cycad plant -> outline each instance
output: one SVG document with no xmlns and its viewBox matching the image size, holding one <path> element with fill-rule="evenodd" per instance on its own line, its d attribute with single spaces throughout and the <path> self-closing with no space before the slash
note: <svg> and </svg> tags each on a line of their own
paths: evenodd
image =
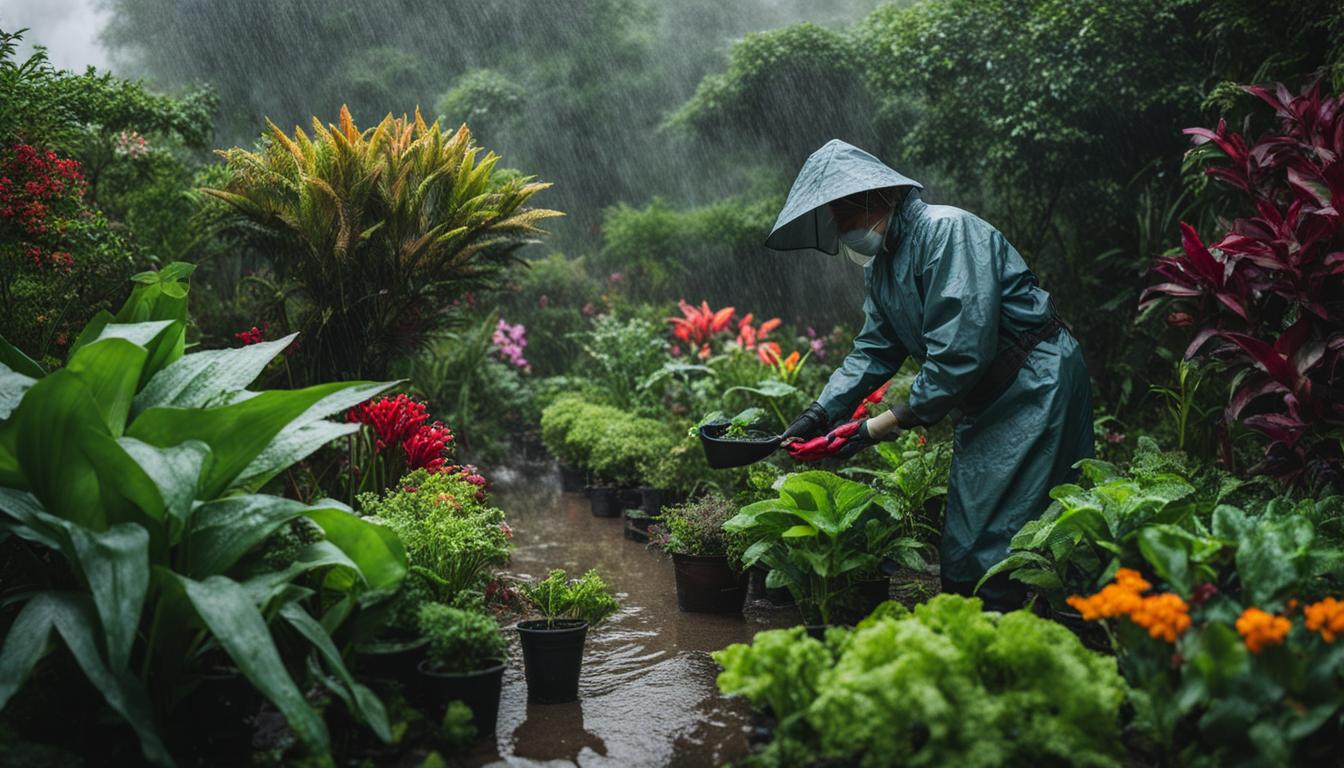
<svg viewBox="0 0 1344 768">
<path fill-rule="evenodd" d="M 376 127 L 360 130 L 343 106 L 338 125 L 325 125 L 314 117 L 312 137 L 296 127 L 292 137 L 270 122 L 260 150 L 223 150 L 231 175 L 224 187 L 203 190 L 227 203 L 258 229 L 271 257 L 276 280 L 271 286 L 279 322 L 304 333 L 305 345 L 299 352 L 310 378 L 383 375 L 392 359 L 419 347 L 444 323 L 454 303 L 491 284 L 519 246 L 544 233 L 536 223 L 560 212 L 526 206 L 532 195 L 550 186 L 513 172 L 495 171 L 499 156 L 476 145 L 465 124 L 453 133 L 424 122 L 417 110 L 414 119 L 386 117 Z"/>
</svg>

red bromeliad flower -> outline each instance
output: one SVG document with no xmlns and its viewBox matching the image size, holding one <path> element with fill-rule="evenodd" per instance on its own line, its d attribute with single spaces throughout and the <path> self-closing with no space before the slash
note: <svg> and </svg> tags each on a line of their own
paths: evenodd
<svg viewBox="0 0 1344 768">
<path fill-rule="evenodd" d="M 762 322 L 759 327 L 753 327 L 752 322 L 754 317 L 753 313 L 749 313 L 739 321 L 737 341 L 742 348 L 748 350 L 755 349 L 760 340 L 766 338 L 768 334 L 780 325 L 782 321 L 777 317 Z M 773 361 L 762 358 L 763 362 L 769 363 Z M 778 347 L 776 343 L 775 348 L 778 353 Z"/>
<path fill-rule="evenodd" d="M 429 418 L 425 405 L 411 399 L 404 394 L 400 394 L 393 398 L 384 397 L 373 403 L 366 402 L 352 408 L 347 414 L 347 422 L 369 425 L 374 430 L 376 450 L 382 450 L 391 445 L 403 442 L 413 435 Z"/>
<path fill-rule="evenodd" d="M 773 341 L 765 341 L 759 343 L 756 347 L 757 356 L 761 363 L 767 365 L 773 365 L 779 360 L 782 353 L 779 344 Z"/>
<path fill-rule="evenodd" d="M 863 399 L 857 407 L 851 416 L 851 420 L 867 417 L 867 408 L 868 404 L 875 404 L 880 403 L 891 385 L 891 381 L 889 380 Z"/>
<path fill-rule="evenodd" d="M 440 471 L 446 460 L 445 453 L 454 439 L 451 430 L 440 422 L 422 425 L 412 434 L 402 441 L 402 447 L 406 455 L 407 471 L 423 468 L 433 472 Z"/>
<path fill-rule="evenodd" d="M 726 331 L 735 311 L 734 307 L 726 307 L 716 311 L 711 310 L 707 302 L 702 302 L 698 308 L 681 299 L 678 305 L 684 317 L 674 317 L 666 319 L 672 324 L 672 332 L 677 339 L 698 349 L 698 354 L 702 359 L 710 356 L 711 351 L 710 343 L 715 336 Z"/>
</svg>

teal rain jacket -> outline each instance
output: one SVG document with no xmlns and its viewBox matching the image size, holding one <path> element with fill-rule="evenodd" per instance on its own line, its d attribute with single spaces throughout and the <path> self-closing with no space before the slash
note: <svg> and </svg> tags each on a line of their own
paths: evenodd
<svg viewBox="0 0 1344 768">
<path fill-rule="evenodd" d="M 998 352 L 1016 335 L 1045 323 L 1052 315 L 1051 300 L 1016 250 L 997 229 L 964 209 L 923 203 L 919 184 L 882 164 L 875 156 L 835 139 L 808 158 L 765 245 L 778 250 L 813 248 L 836 254 L 839 240 L 825 203 L 854 192 L 890 186 L 912 187 L 888 226 L 883 249 L 865 270 L 864 323 L 848 356 L 834 372 L 818 399 L 833 424 L 846 420 L 861 400 L 895 374 L 909 355 L 921 364 L 908 397 L 911 410 L 929 425 L 951 414 L 957 418 L 953 444 L 954 453 L 940 555 L 943 578 L 960 590 L 974 585 L 987 569 L 1005 557 L 1011 536 L 1048 507 L 1051 487 L 1075 478 L 1074 463 L 1092 455 L 1093 435 L 1090 382 L 1078 342 L 1065 330 L 1036 346 L 1008 389 L 992 403 L 971 405 L 963 401 Z M 990 582 L 980 593 L 992 601 L 1003 585 Z"/>
</svg>

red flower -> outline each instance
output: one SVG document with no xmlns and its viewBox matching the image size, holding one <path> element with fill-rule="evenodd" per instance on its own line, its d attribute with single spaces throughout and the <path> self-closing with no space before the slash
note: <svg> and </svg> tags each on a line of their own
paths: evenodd
<svg viewBox="0 0 1344 768">
<path fill-rule="evenodd" d="M 406 455 L 407 469 L 412 470 L 423 468 L 433 472 L 440 471 L 446 460 L 445 453 L 453 439 L 452 431 L 440 422 L 419 426 L 421 427 L 402 442 L 402 447 Z"/>
<path fill-rule="evenodd" d="M 673 335 L 679 340 L 700 348 L 699 354 L 701 358 L 707 358 L 710 354 L 710 343 L 714 337 L 726 331 L 735 311 L 734 307 L 725 307 L 717 311 L 711 310 L 707 302 L 702 302 L 698 308 L 681 299 L 679 306 L 683 316 L 666 319 L 672 326 Z"/>
<path fill-rule="evenodd" d="M 265 340 L 263 333 L 256 325 L 249 329 L 234 334 L 235 338 L 245 346 L 261 343 Z"/>
<path fill-rule="evenodd" d="M 758 358 L 762 364 L 771 365 L 775 364 L 781 357 L 781 348 L 776 342 L 770 341 L 766 341 L 760 343 L 756 348 Z"/>
<path fill-rule="evenodd" d="M 406 441 L 430 418 L 424 404 L 411 399 L 404 394 L 400 394 L 391 399 L 385 397 L 374 403 L 363 403 L 351 409 L 347 414 L 347 420 L 352 423 L 361 423 L 369 426 L 373 429 L 376 439 L 376 449 L 381 450 L 390 445 Z"/>
</svg>

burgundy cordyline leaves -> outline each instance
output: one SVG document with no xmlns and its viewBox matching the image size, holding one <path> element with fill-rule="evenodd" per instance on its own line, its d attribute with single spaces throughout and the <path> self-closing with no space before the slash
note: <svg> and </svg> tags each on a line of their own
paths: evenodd
<svg viewBox="0 0 1344 768">
<path fill-rule="evenodd" d="M 1324 96 L 1319 79 L 1295 97 L 1284 85 L 1244 88 L 1274 108 L 1278 128 L 1250 143 L 1220 120 L 1217 129 L 1187 128 L 1197 145 L 1213 143 L 1227 162 L 1206 168 L 1206 174 L 1241 191 L 1248 198 L 1243 218 L 1237 218 L 1219 240 L 1206 246 L 1192 227 L 1182 222 L 1182 252 L 1158 259 L 1151 272 L 1160 280 L 1145 291 L 1140 306 L 1173 299 L 1181 311 L 1169 314 L 1197 331 L 1185 353 L 1228 357 L 1237 371 L 1237 385 L 1226 408 L 1224 417 L 1263 434 L 1269 441 L 1264 460 L 1255 468 L 1298 487 L 1344 486 L 1344 322 L 1344 98 Z"/>
</svg>

